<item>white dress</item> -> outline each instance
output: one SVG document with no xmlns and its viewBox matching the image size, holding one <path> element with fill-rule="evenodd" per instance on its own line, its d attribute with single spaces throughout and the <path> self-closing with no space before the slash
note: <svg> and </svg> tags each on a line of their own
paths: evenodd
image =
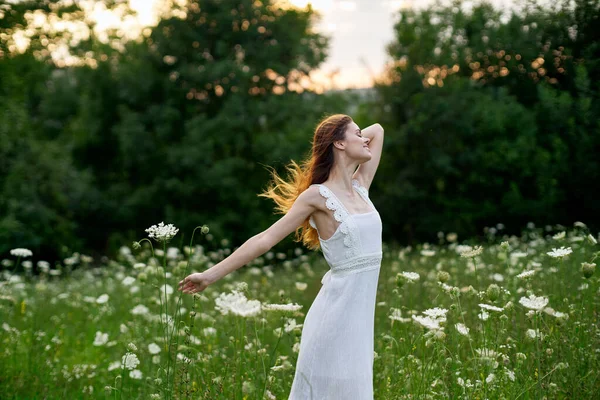
<svg viewBox="0 0 600 400">
<path fill-rule="evenodd" d="M 322 286 L 306 315 L 303 325 L 297 362 L 289 400 L 373 400 L 374 318 L 377 286 L 382 257 L 382 224 L 379 214 L 368 197 L 368 191 L 356 180 L 352 180 L 353 187 L 372 209 L 369 213 L 350 214 L 341 202 L 329 188 L 321 184 L 317 185 L 322 196 L 326 198 L 326 207 L 333 212 L 334 219 L 341 223 L 333 235 L 327 240 L 319 238 L 324 257 L 331 269 L 322 277 Z M 317 228 L 311 215 L 309 222 L 312 227 Z"/>
</svg>

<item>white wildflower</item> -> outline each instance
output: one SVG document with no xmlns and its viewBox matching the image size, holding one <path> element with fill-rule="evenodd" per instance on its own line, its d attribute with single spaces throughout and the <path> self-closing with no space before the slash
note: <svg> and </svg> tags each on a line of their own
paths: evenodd
<svg viewBox="0 0 600 400">
<path fill-rule="evenodd" d="M 478 355 L 481 358 L 496 359 L 498 356 L 500 354 L 491 349 L 482 348 L 480 349 L 475 349 L 475 351 Z"/>
<path fill-rule="evenodd" d="M 515 380 L 515 375 L 514 371 L 506 369 L 504 370 L 509 379 L 514 382 Z"/>
<path fill-rule="evenodd" d="M 106 303 L 109 299 L 109 298 L 108 294 L 102 294 L 96 299 L 96 303 L 101 304 L 102 304 Z"/>
<path fill-rule="evenodd" d="M 262 309 L 268 311 L 289 311 L 291 312 L 300 310 L 304 306 L 294 303 L 291 303 L 287 304 L 264 304 L 262 305 Z"/>
<path fill-rule="evenodd" d="M 149 228 L 145 230 L 150 238 L 154 238 L 158 242 L 163 242 L 168 241 L 176 235 L 178 231 L 172 224 L 164 225 L 164 222 L 162 222 L 157 225 L 153 225 Z"/>
<path fill-rule="evenodd" d="M 535 270 L 527 270 L 515 276 L 520 279 L 525 279 L 530 277 L 534 275 L 535 274 Z"/>
<path fill-rule="evenodd" d="M 17 248 L 10 250 L 10 254 L 14 256 L 21 257 L 28 257 L 32 256 L 32 251 L 28 249 L 24 248 Z"/>
<path fill-rule="evenodd" d="M 129 376 L 134 379 L 142 379 L 143 374 L 142 373 L 140 370 L 136 369 L 130 371 Z"/>
<path fill-rule="evenodd" d="M 548 303 L 548 298 L 542 297 L 536 297 L 535 295 L 531 295 L 528 297 L 521 297 L 519 301 L 519 303 L 523 305 L 524 307 L 537 311 L 541 311 Z"/>
<path fill-rule="evenodd" d="M 443 321 L 447 320 L 446 319 L 446 313 L 449 311 L 446 309 L 444 309 L 437 307 L 423 311 L 423 314 L 432 318 L 440 319 Z"/>
<path fill-rule="evenodd" d="M 409 322 L 413 319 L 409 318 L 403 318 L 401 312 L 401 310 L 396 308 L 390 308 L 391 312 L 391 315 L 389 315 L 389 318 L 394 321 L 395 320 L 399 321 L 403 323 Z"/>
<path fill-rule="evenodd" d="M 93 344 L 95 346 L 101 346 L 105 345 L 108 341 L 108 335 L 107 333 L 103 333 L 99 331 L 97 331 L 96 334 Z"/>
<path fill-rule="evenodd" d="M 429 250 L 425 249 L 423 250 L 421 250 L 421 255 L 427 257 L 431 257 L 435 255 L 437 253 L 433 250 Z"/>
<path fill-rule="evenodd" d="M 420 279 L 420 275 L 418 273 L 414 272 L 406 272 L 404 271 L 399 274 L 403 277 L 409 282 L 414 282 Z"/>
<path fill-rule="evenodd" d="M 482 303 L 479 304 L 479 305 L 482 309 L 499 312 L 502 312 L 504 309 L 500 307 L 495 306 Z"/>
<path fill-rule="evenodd" d="M 137 315 L 143 315 L 148 313 L 149 311 L 149 309 L 145 306 L 141 304 L 136 306 L 131 310 L 131 312 L 132 314 Z"/>
<path fill-rule="evenodd" d="M 424 327 L 430 330 L 436 330 L 441 329 L 443 328 L 439 325 L 441 321 L 435 318 L 419 316 L 412 315 L 412 319 L 419 324 Z"/>
<path fill-rule="evenodd" d="M 465 258 L 469 258 L 477 256 L 481 254 L 483 250 L 482 246 L 476 246 L 476 247 L 470 250 L 467 250 L 461 253 L 460 252 L 460 256 Z"/>
<path fill-rule="evenodd" d="M 122 284 L 126 286 L 130 286 L 131 285 L 135 282 L 135 278 L 130 276 L 127 276 L 122 280 Z"/>
<path fill-rule="evenodd" d="M 565 238 L 566 234 L 565 230 L 554 235 L 553 236 L 552 238 L 556 240 L 559 240 Z"/>
<path fill-rule="evenodd" d="M 460 334 L 464 336 L 468 336 L 469 335 L 469 331 L 470 329 L 463 324 L 461 323 L 457 323 L 455 326 L 457 330 Z"/>
<path fill-rule="evenodd" d="M 113 361 L 115 362 L 110 363 L 108 367 L 108 371 L 110 371 L 121 368 L 122 364 L 122 363 L 118 361 Z"/>
<path fill-rule="evenodd" d="M 555 258 L 561 258 L 567 255 L 572 253 L 572 248 L 570 247 L 565 248 L 563 245 L 560 249 L 553 248 L 551 252 L 547 252 L 548 255 Z"/>
<path fill-rule="evenodd" d="M 122 363 L 124 367 L 130 370 L 134 369 L 138 366 L 140 362 L 138 358 L 134 353 L 129 353 L 128 351 L 122 358 Z"/>
<path fill-rule="evenodd" d="M 156 343 L 150 343 L 148 346 L 148 351 L 151 352 L 149 353 L 154 355 L 160 353 L 161 349 Z"/>
</svg>

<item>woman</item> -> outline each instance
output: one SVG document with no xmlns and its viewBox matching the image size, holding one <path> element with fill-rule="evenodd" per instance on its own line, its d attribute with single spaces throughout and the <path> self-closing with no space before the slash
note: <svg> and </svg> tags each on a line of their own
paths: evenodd
<svg viewBox="0 0 600 400">
<path fill-rule="evenodd" d="M 179 282 L 179 289 L 186 293 L 196 293 L 268 251 L 293 231 L 297 230 L 296 239 L 311 249 L 321 248 L 330 269 L 322 279 L 323 285 L 306 315 L 302 330 L 299 352 L 289 400 L 332 399 L 373 400 L 373 338 L 376 291 L 382 255 L 381 237 L 382 227 L 380 216 L 367 195 L 381 157 L 384 131 L 378 123 L 361 130 L 348 115 L 336 114 L 323 119 L 315 130 L 312 146 L 312 156 L 300 167 L 292 161 L 291 173 L 292 181 L 288 183 L 273 172 L 274 182 L 261 196 L 272 198 L 277 204 L 277 210 L 286 214 L 266 230 L 249 239 L 227 258 L 204 272 L 189 275 Z"/>
</svg>

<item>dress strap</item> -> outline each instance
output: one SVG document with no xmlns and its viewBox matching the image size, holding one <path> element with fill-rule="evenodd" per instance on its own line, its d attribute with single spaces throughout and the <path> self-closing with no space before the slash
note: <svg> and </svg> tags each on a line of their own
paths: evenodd
<svg viewBox="0 0 600 400">
<path fill-rule="evenodd" d="M 334 211 L 333 215 L 335 220 L 341 223 L 347 218 L 350 214 L 345 207 L 333 192 L 328 187 L 323 184 L 316 184 L 319 188 L 319 192 L 326 200 L 326 207 L 330 210 Z M 309 224 L 316 229 L 312 216 L 311 216 L 309 220 Z"/>
<path fill-rule="evenodd" d="M 365 201 L 375 210 L 375 206 L 374 205 L 371 201 L 368 195 L 368 191 L 365 187 L 361 185 L 357 179 L 352 179 L 352 184 L 353 186 Z"/>
</svg>

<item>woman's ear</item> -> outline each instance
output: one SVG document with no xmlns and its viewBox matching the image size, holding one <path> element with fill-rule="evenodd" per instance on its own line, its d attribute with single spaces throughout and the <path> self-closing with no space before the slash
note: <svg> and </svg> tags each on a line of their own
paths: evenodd
<svg viewBox="0 0 600 400">
<path fill-rule="evenodd" d="M 344 150 L 345 148 L 345 143 L 342 141 L 334 141 L 333 144 L 336 147 L 341 150 Z"/>
</svg>

